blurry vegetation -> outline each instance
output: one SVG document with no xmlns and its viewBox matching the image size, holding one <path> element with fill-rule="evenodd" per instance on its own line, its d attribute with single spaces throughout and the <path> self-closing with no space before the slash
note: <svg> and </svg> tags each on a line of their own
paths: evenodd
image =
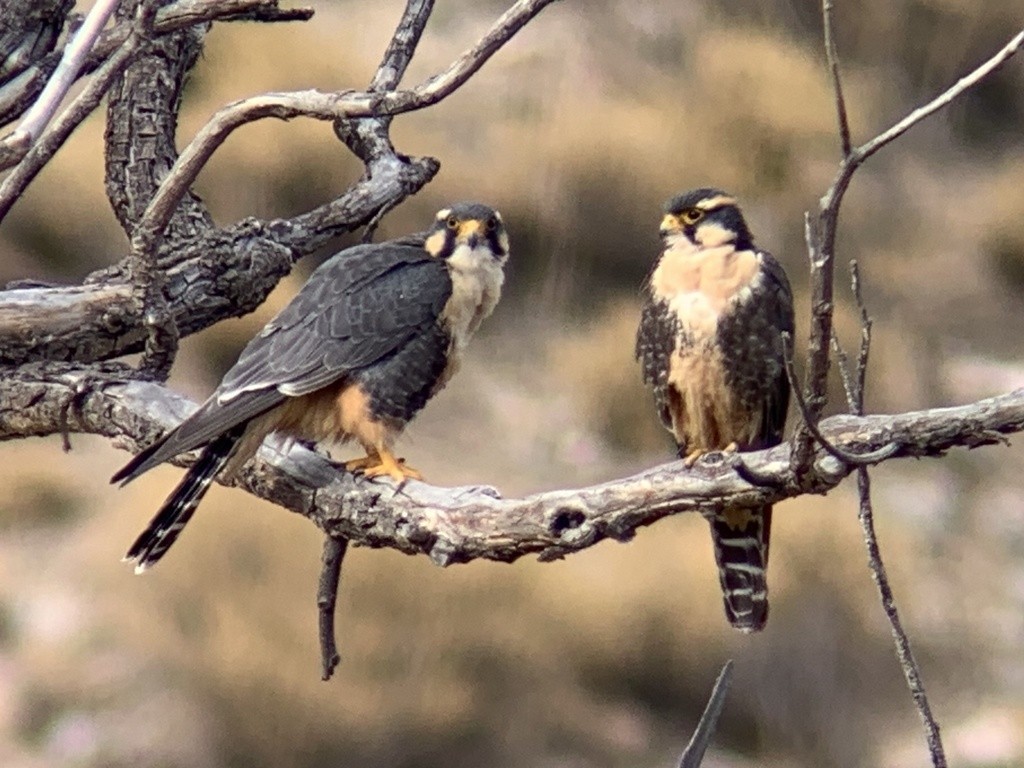
<svg viewBox="0 0 1024 768">
<path fill-rule="evenodd" d="M 342 667 L 330 685 L 319 682 L 314 603 L 320 538 L 307 522 L 233 491 L 215 489 L 173 555 L 145 578 L 135 579 L 117 559 L 180 473 L 163 469 L 118 493 L 105 482 L 124 457 L 101 440 L 76 438 L 67 457 L 54 439 L 3 447 L 0 559 L 0 765 L 495 768 L 674 765 L 722 660 L 735 657 L 737 674 L 711 765 L 920 766 L 925 754 L 867 569 L 849 492 L 786 503 L 775 512 L 771 564 L 772 614 L 763 636 L 740 637 L 725 626 L 706 523 L 696 518 L 663 521 L 625 546 L 607 543 L 560 564 L 464 565 L 446 571 L 392 552 L 353 551 L 346 563 L 338 612 Z M 381 238 L 421 229 L 434 211 L 456 198 L 496 204 L 509 222 L 514 250 L 506 299 L 471 350 L 464 370 L 412 428 L 402 450 L 438 484 L 491 483 L 510 494 L 605 480 L 672 457 L 632 358 L 638 288 L 655 256 L 661 203 L 679 190 L 710 184 L 738 193 L 759 243 L 780 257 L 798 290 L 798 333 L 806 333 L 804 214 L 830 183 L 839 155 L 816 2 L 572 2 L 553 5 L 449 101 L 394 123 L 398 148 L 442 159 L 439 178 L 383 222 Z M 1024 69 L 1016 60 L 966 103 L 921 126 L 868 163 L 844 204 L 838 258 L 860 260 L 877 330 L 868 407 L 886 411 L 959 402 L 1022 383 L 1024 259 Z M 988 745 L 1010 745 L 1024 705 L 1023 465 L 1016 448 L 885 467 L 876 480 L 881 543 L 955 765 L 980 767 L 963 747 L 980 717 Z M 1004 42 L 1020 24 L 1019 0 L 872 0 L 836 5 L 854 135 L 862 140 L 924 101 Z M 305 26 L 217 25 L 190 84 L 180 135 L 186 141 L 222 103 L 264 90 L 365 84 L 402 5 L 355 0 L 322 5 Z M 23 277 L 72 280 L 122 255 L 127 246 L 103 199 L 100 114 L 84 125 L 0 229 L 0 283 Z M 324 125 L 263 121 L 232 136 L 200 178 L 199 191 L 220 221 L 289 215 L 325 201 L 361 171 Z M 303 264 L 257 313 L 186 341 L 171 384 L 198 398 L 311 269 Z M 487 25 L 503 3 L 439 5 L 408 81 L 442 67 Z M 857 343 L 857 321 L 841 276 L 836 328 L 849 347 Z M 1000 764 L 1024 764 L 1022 747 Z"/>
</svg>

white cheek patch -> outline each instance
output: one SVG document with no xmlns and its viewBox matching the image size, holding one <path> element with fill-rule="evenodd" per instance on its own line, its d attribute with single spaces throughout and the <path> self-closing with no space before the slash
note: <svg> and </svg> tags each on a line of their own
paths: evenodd
<svg viewBox="0 0 1024 768">
<path fill-rule="evenodd" d="M 734 232 L 713 222 L 709 222 L 699 225 L 695 232 L 695 239 L 703 247 L 711 248 L 721 246 L 732 242 L 736 239 Z"/>
</svg>

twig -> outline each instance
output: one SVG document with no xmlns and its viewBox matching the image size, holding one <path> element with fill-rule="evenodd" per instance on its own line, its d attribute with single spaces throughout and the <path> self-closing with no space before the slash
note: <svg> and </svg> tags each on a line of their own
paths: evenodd
<svg viewBox="0 0 1024 768">
<path fill-rule="evenodd" d="M 897 123 L 874 138 L 857 148 L 855 153 L 858 159 L 858 164 L 900 136 L 915 125 L 949 104 L 969 89 L 975 86 L 998 69 L 1024 47 L 1024 30 L 1018 33 L 998 52 L 985 62 L 934 99 L 913 111 Z"/>
<path fill-rule="evenodd" d="M 384 92 L 394 90 L 399 84 L 414 54 L 434 6 L 434 0 L 408 0 L 405 10 L 371 82 L 368 90 L 372 92 Z"/>
<path fill-rule="evenodd" d="M 867 549 L 870 569 L 879 593 L 882 605 L 890 624 L 898 658 L 909 689 L 924 725 L 929 749 L 934 768 L 946 768 L 947 764 L 941 740 L 939 727 L 933 716 L 917 664 L 912 652 L 909 640 L 902 626 L 881 556 L 873 521 L 873 513 L 870 495 L 870 481 L 866 468 L 859 468 L 857 477 L 858 491 L 860 499 L 859 516 Z"/>
<path fill-rule="evenodd" d="M 397 205 L 399 201 L 383 204 L 373 217 L 366 225 L 361 239 L 361 243 L 366 244 L 371 243 L 378 227 L 384 216 Z"/>
<path fill-rule="evenodd" d="M 322 558 L 322 571 L 319 579 L 317 596 L 319 636 L 322 662 L 322 680 L 328 681 L 341 659 L 337 650 L 335 634 L 335 613 L 338 589 L 343 560 L 347 549 L 348 539 L 325 536 Z"/>
<path fill-rule="evenodd" d="M 842 89 L 838 57 L 834 37 L 834 30 L 832 17 L 833 5 L 832 0 L 823 0 L 823 7 L 824 43 L 827 60 L 831 76 L 836 103 L 837 115 L 843 158 L 849 156 L 851 149 L 851 138 L 845 102 Z"/>
<path fill-rule="evenodd" d="M 0 168 L 8 167 L 14 163 L 19 164 L 0 184 L 0 220 L 1 222 L 31 182 L 56 153 L 81 122 L 93 112 L 102 100 L 114 80 L 139 53 L 145 38 L 140 16 L 124 44 L 98 71 L 90 83 L 71 103 L 56 120 L 30 148 L 27 143 L 22 146 L 25 151 L 18 156 L 19 149 L 9 157 L 13 162 L 6 165 L 0 159 Z"/>
<path fill-rule="evenodd" d="M 702 762 L 722 711 L 731 681 L 733 661 L 729 659 L 723 667 L 716 681 L 708 702 L 696 729 L 679 762 L 678 768 L 699 768 Z"/>
<path fill-rule="evenodd" d="M 276 0 L 181 0 L 159 8 L 153 24 L 153 34 L 159 36 L 210 21 L 241 21 L 280 22 L 308 20 L 314 14 L 311 8 L 279 9 Z M 40 95 L 48 79 L 59 63 L 60 53 L 52 52 L 32 67 L 32 73 L 23 76 L 16 87 L 0 87 L 0 125 L 11 122 Z M 130 32 L 130 25 L 120 23 L 102 32 L 77 73 L 79 78 L 96 70 L 125 43 Z"/>
<path fill-rule="evenodd" d="M 9 138 L 21 145 L 27 141 L 28 147 L 34 143 L 55 113 L 60 103 L 76 79 L 87 56 L 120 0 L 96 0 L 71 42 L 65 49 L 60 62 L 35 103 Z"/>
<path fill-rule="evenodd" d="M 842 347 L 834 328 L 833 329 L 831 339 L 831 343 L 832 349 L 836 357 L 847 403 L 851 413 L 855 413 L 857 398 L 856 393 L 857 385 L 853 375 L 850 370 L 849 365 L 849 360 L 846 351 Z"/>
<path fill-rule="evenodd" d="M 857 375 L 855 391 L 857 395 L 853 412 L 857 415 L 863 415 L 866 384 L 866 376 L 871 340 L 871 334 L 873 322 L 867 311 L 862 292 L 862 285 L 860 277 L 859 266 L 856 260 L 850 260 L 851 285 L 853 294 L 860 313 L 861 325 L 861 334 L 857 365 Z"/>
<path fill-rule="evenodd" d="M 945 768 L 946 762 L 938 726 L 932 714 L 930 706 L 908 636 L 903 628 L 881 554 L 873 519 L 870 480 L 866 467 L 860 467 L 857 474 L 859 509 L 858 515 L 868 554 L 868 563 L 893 635 L 898 658 L 908 686 L 926 730 L 926 737 L 934 768 Z M 857 367 L 857 377 L 848 393 L 851 411 L 855 415 L 862 417 L 864 410 L 866 373 L 871 343 L 872 319 L 867 310 L 863 295 L 858 265 L 856 261 L 850 261 L 851 288 L 860 314 L 861 333 Z"/>
<path fill-rule="evenodd" d="M 792 342 L 789 333 L 783 332 L 782 336 L 784 352 L 784 368 L 805 427 L 817 443 L 829 454 L 838 460 L 850 466 L 861 466 L 878 463 L 892 457 L 900 449 L 897 443 L 891 443 L 884 445 L 876 450 L 861 454 L 852 454 L 831 443 L 820 431 L 815 417 L 812 413 L 797 383 L 792 361 Z"/>
<path fill-rule="evenodd" d="M 948 104 L 996 70 L 1024 46 L 1024 30 L 991 58 L 927 104 L 915 110 L 902 120 L 864 144 L 851 150 L 843 159 L 831 187 L 819 203 L 819 212 L 813 227 L 809 215 L 805 221 L 805 232 L 811 264 L 811 330 L 808 348 L 808 363 L 804 381 L 804 398 L 813 424 L 817 422 L 827 401 L 827 387 L 830 362 L 829 349 L 832 334 L 834 255 L 838 216 L 843 197 L 857 168 L 869 157 L 919 122 Z M 792 467 L 797 474 L 805 473 L 813 456 L 812 436 L 807 430 L 798 429 Z M 825 20 L 828 25 L 831 8 Z"/>
<path fill-rule="evenodd" d="M 328 93 L 309 91 L 265 94 L 233 103 L 219 110 L 184 149 L 149 205 L 138 227 L 141 245 L 150 250 L 154 248 L 181 198 L 215 151 L 235 129 L 247 123 L 269 117 L 289 119 L 301 116 L 330 121 L 399 114 L 424 108 L 442 100 L 459 88 L 517 32 L 554 0 L 518 0 L 473 47 L 464 53 L 445 70 L 410 90 L 379 94 L 367 91 Z"/>
</svg>

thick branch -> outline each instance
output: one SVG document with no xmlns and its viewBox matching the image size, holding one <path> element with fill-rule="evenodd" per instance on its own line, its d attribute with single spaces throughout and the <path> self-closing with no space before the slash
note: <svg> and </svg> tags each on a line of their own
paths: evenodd
<svg viewBox="0 0 1024 768">
<path fill-rule="evenodd" d="M 234 130 L 250 122 L 270 117 L 286 120 L 298 117 L 335 121 L 397 114 L 421 109 L 441 101 L 460 87 L 517 32 L 554 0 L 519 0 L 500 17 L 479 42 L 454 61 L 447 69 L 411 90 L 377 93 L 371 90 L 327 93 L 312 91 L 269 93 L 235 102 L 219 110 L 185 148 L 149 206 L 137 229 L 138 247 L 150 249 L 156 245 L 177 204 L 216 150 Z"/>
<path fill-rule="evenodd" d="M 751 485 L 713 454 L 687 471 L 677 461 L 622 479 L 587 488 L 543 493 L 520 499 L 504 499 L 493 489 L 477 487 L 442 488 L 411 481 L 398 493 L 390 483 L 366 481 L 340 471 L 323 457 L 294 445 L 285 456 L 268 443 L 239 483 L 250 492 L 312 519 L 325 533 L 368 546 L 393 548 L 410 554 L 425 554 L 441 566 L 484 558 L 508 563 L 530 553 L 550 561 L 591 546 L 604 539 L 629 540 L 638 528 L 671 514 L 715 511 L 722 508 L 772 503 L 807 492 L 824 493 L 835 487 L 852 470 L 823 452 L 816 453 L 809 475 L 800 484 L 790 470 L 790 444 L 744 456 L 758 476 L 775 478 L 776 486 Z M 122 447 L 137 448 L 178 423 L 194 406 L 158 384 L 124 380 L 128 369 L 105 367 L 99 374 L 82 368 L 23 368 L 0 377 L 0 439 L 59 434 L 65 422 L 70 430 L 107 435 Z M 819 427 L 832 443 L 850 452 L 865 452 L 895 442 L 895 456 L 937 456 L 956 446 L 973 447 L 1004 441 L 1004 435 L 1024 431 L 1024 388 L 969 405 L 891 415 L 837 416 L 824 420 Z M 81 406 L 68 411 L 66 405 L 74 397 Z"/>
<path fill-rule="evenodd" d="M 215 230 L 162 256 L 158 264 L 165 272 L 165 290 L 181 336 L 197 332 L 225 318 L 242 316 L 258 307 L 282 277 L 289 272 L 294 261 L 324 245 L 332 236 L 364 226 L 384 204 L 415 193 L 437 173 L 438 163 L 428 158 L 393 164 L 368 180 L 357 183 L 339 198 L 297 218 L 263 222 L 249 219 L 223 230 Z M 123 267 L 104 269 L 90 277 L 84 286 L 18 288 L 0 292 L 0 366 L 52 360 L 90 362 L 141 351 L 146 336 L 139 310 Z"/>
</svg>

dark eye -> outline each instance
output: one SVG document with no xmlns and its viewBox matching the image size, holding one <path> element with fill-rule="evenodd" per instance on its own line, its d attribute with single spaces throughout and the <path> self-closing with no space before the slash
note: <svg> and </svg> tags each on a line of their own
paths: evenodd
<svg viewBox="0 0 1024 768">
<path fill-rule="evenodd" d="M 498 229 L 499 224 L 496 217 L 492 216 L 486 221 L 485 226 L 485 230 L 488 232 L 492 232 Z"/>
<path fill-rule="evenodd" d="M 681 218 L 684 223 L 688 225 L 691 225 L 696 223 L 704 217 L 705 213 L 703 210 L 696 208 L 690 208 L 682 212 Z"/>
<path fill-rule="evenodd" d="M 446 222 L 446 226 L 450 229 L 454 230 L 458 228 L 459 224 L 459 220 L 454 216 L 449 216 Z"/>
</svg>

